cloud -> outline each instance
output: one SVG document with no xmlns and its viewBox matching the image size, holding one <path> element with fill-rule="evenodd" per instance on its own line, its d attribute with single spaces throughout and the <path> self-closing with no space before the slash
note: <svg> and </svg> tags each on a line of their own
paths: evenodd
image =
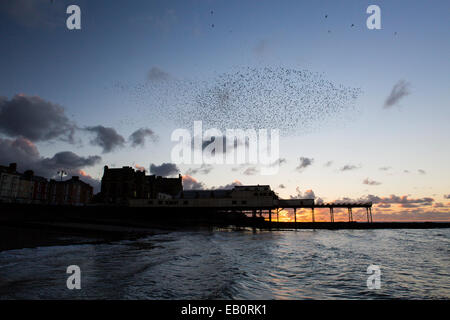
<svg viewBox="0 0 450 320">
<path fill-rule="evenodd" d="M 379 185 L 382 183 L 380 182 L 376 182 L 378 181 L 371 180 L 368 178 L 367 178 L 363 180 L 363 184 L 375 186 L 373 185 Z"/>
<path fill-rule="evenodd" d="M 187 175 L 204 174 L 208 174 L 212 171 L 213 167 L 212 165 L 208 164 L 202 164 L 201 167 L 197 168 L 189 168 L 186 172 Z"/>
<path fill-rule="evenodd" d="M 359 167 L 355 165 L 347 164 L 348 165 L 344 165 L 341 169 L 340 167 L 340 171 L 348 171 L 358 169 Z"/>
<path fill-rule="evenodd" d="M 410 171 L 405 169 L 403 172 L 406 173 L 410 173 Z"/>
<path fill-rule="evenodd" d="M 78 175 L 80 169 L 87 167 L 93 166 L 101 161 L 101 156 L 88 156 L 86 157 L 80 156 L 70 151 L 57 152 L 52 158 L 45 157 L 41 157 L 37 148 L 30 140 L 21 137 L 14 139 L 4 139 L 0 138 L 0 164 L 8 164 L 13 162 L 17 163 L 19 172 L 23 172 L 28 169 L 33 170 L 35 174 L 49 178 L 54 177 L 57 171 L 63 169 L 70 175 Z"/>
<path fill-rule="evenodd" d="M 418 169 L 418 173 L 420 174 L 424 174 L 422 175 L 426 174 L 426 171 L 422 169 Z"/>
<path fill-rule="evenodd" d="M 150 165 L 150 173 L 160 176 L 169 176 L 178 174 L 180 170 L 179 169 L 176 165 L 177 164 L 169 163 L 162 163 L 160 166 L 153 164 Z"/>
<path fill-rule="evenodd" d="M 205 185 L 189 175 L 184 175 L 183 177 L 182 175 L 183 190 L 202 190 L 206 189 Z"/>
<path fill-rule="evenodd" d="M 220 186 L 212 189 L 228 189 L 226 190 L 232 189 L 236 186 L 241 186 L 243 185 L 242 182 L 236 179 L 236 181 L 235 179 L 232 183 L 222 186 Z"/>
<path fill-rule="evenodd" d="M 408 198 L 408 195 L 398 196 L 393 194 L 388 197 L 381 197 L 370 194 L 363 198 L 358 200 L 358 201 L 363 200 L 370 201 L 374 203 L 393 204 L 412 204 L 431 205 L 434 200 L 434 199 L 429 197 L 417 198 L 416 199 L 412 198 Z"/>
<path fill-rule="evenodd" d="M 124 146 L 125 140 L 120 134 L 118 134 L 114 128 L 97 125 L 99 126 L 86 127 L 85 130 L 91 132 L 95 134 L 95 138 L 91 140 L 91 144 L 99 146 L 103 148 L 103 153 L 107 153 L 113 151 L 117 148 Z"/>
<path fill-rule="evenodd" d="M 246 175 L 254 175 L 258 174 L 258 169 L 255 167 L 249 167 L 245 170 L 244 170 L 243 174 Z"/>
<path fill-rule="evenodd" d="M 333 161 L 327 161 L 324 165 L 324 167 L 330 167 L 333 163 Z"/>
<path fill-rule="evenodd" d="M 239 147 L 244 146 L 246 149 L 249 148 L 249 140 L 246 136 L 243 142 L 241 139 L 232 139 L 231 141 L 227 140 L 227 135 L 222 135 L 224 136 L 217 137 L 222 139 L 223 143 L 222 149 L 223 153 L 225 153 L 230 149 L 237 151 L 237 147 Z M 214 142 L 216 138 L 215 136 L 212 136 L 211 139 L 207 140 L 202 140 L 202 149 L 203 151 L 206 147 Z M 196 137 L 192 137 L 191 146 L 194 146 L 194 138 Z M 212 154 L 215 154 L 216 151 L 215 148 Z"/>
<path fill-rule="evenodd" d="M 94 156 L 82 157 L 70 151 L 65 151 L 63 152 L 59 152 L 55 154 L 52 158 L 43 158 L 41 161 L 42 166 L 45 168 L 67 169 L 70 170 L 82 168 L 88 166 L 93 166 L 101 161 L 101 156 Z"/>
<path fill-rule="evenodd" d="M 313 158 L 301 157 L 300 158 L 300 163 L 296 168 L 297 171 L 301 172 L 306 168 L 311 165 L 314 161 L 314 159 Z"/>
<path fill-rule="evenodd" d="M 438 221 L 449 220 L 450 212 L 446 211 L 438 211 L 434 209 L 430 210 L 424 210 L 420 208 L 416 208 L 411 210 L 403 210 L 395 212 L 384 213 L 378 211 L 374 213 L 374 220 L 379 221 L 397 221 L 401 220 L 406 221 Z"/>
<path fill-rule="evenodd" d="M 147 76 L 150 81 L 163 81 L 168 80 L 171 78 L 169 74 L 161 69 L 157 67 L 152 67 L 148 73 L 148 76 Z"/>
<path fill-rule="evenodd" d="M 268 166 L 272 167 L 277 166 L 281 166 L 282 164 L 286 164 L 287 162 L 288 161 L 284 158 L 280 158 L 278 159 Z"/>
<path fill-rule="evenodd" d="M 63 107 L 36 96 L 29 96 L 20 94 L 15 96 L 10 100 L 0 97 L 0 132 L 12 137 L 23 137 L 34 142 L 41 141 L 45 141 L 57 138 L 68 142 L 73 143 L 73 138 L 76 127 L 67 117 Z"/>
<path fill-rule="evenodd" d="M 379 170 L 383 171 L 387 171 L 391 169 L 391 167 L 387 166 L 383 167 L 380 167 Z"/>
<path fill-rule="evenodd" d="M 287 187 L 283 184 L 279 184 L 281 185 L 277 186 L 281 189 L 285 189 Z"/>
<path fill-rule="evenodd" d="M 409 83 L 402 80 L 401 80 L 395 84 L 390 94 L 387 98 L 384 105 L 384 108 L 389 108 L 395 105 L 404 97 L 410 94 L 410 90 L 409 89 L 410 85 Z"/>
<path fill-rule="evenodd" d="M 135 164 L 134 167 L 135 168 L 140 171 L 142 171 L 146 172 L 147 171 L 144 166 L 141 166 L 137 164 Z"/>
<path fill-rule="evenodd" d="M 296 195 L 292 195 L 291 194 L 290 199 L 316 199 L 316 197 L 314 191 L 310 189 L 311 190 L 306 190 L 303 194 L 303 191 L 302 193 L 299 187 L 296 187 Z"/>
<path fill-rule="evenodd" d="M 129 139 L 130 143 L 131 141 L 132 147 L 138 147 L 138 146 L 142 147 L 145 145 L 145 141 L 146 137 L 152 138 L 154 142 L 155 141 L 157 140 L 157 136 L 156 135 L 151 129 L 145 128 L 140 128 L 134 132 L 130 135 Z"/>
<path fill-rule="evenodd" d="M 98 179 L 94 178 L 81 169 L 73 171 L 72 172 L 68 174 L 71 176 L 78 176 L 80 180 L 86 183 L 87 183 L 93 187 L 93 192 L 94 194 L 100 191 L 101 187 L 101 181 Z"/>
</svg>

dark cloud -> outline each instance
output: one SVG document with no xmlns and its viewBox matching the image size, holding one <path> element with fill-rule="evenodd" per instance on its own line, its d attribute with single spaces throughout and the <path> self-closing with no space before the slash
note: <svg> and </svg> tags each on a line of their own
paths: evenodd
<svg viewBox="0 0 450 320">
<path fill-rule="evenodd" d="M 180 170 L 179 169 L 176 165 L 177 164 L 169 163 L 162 163 L 160 166 L 153 164 L 150 165 L 150 173 L 160 176 L 170 176 L 178 174 Z"/>
<path fill-rule="evenodd" d="M 82 157 L 70 151 L 60 152 L 55 154 L 52 158 L 42 158 L 41 163 L 42 167 L 54 170 L 55 168 L 57 169 L 76 170 L 84 167 L 91 166 L 95 165 L 101 161 L 101 156 L 94 156 Z"/>
<path fill-rule="evenodd" d="M 142 147 L 145 145 L 145 141 L 146 137 L 150 137 L 154 141 L 158 140 L 156 135 L 151 129 L 145 128 L 140 128 L 134 132 L 130 135 L 129 140 L 134 148 L 139 146 Z"/>
<path fill-rule="evenodd" d="M 220 186 L 212 189 L 225 189 L 229 190 L 234 188 L 236 186 L 240 186 L 244 185 L 238 180 L 234 180 L 232 183 L 224 185 L 225 186 Z"/>
<path fill-rule="evenodd" d="M 0 132 L 12 137 L 24 137 L 34 142 L 51 140 L 57 138 L 72 143 L 74 142 L 74 132 L 76 127 L 66 116 L 63 107 L 36 96 L 16 95 L 10 100 L 4 98 L 0 98 Z"/>
<path fill-rule="evenodd" d="M 279 184 L 281 185 L 277 186 L 281 189 L 285 189 L 287 187 L 283 184 Z"/>
<path fill-rule="evenodd" d="M 148 79 L 152 81 L 161 81 L 168 80 L 170 79 L 170 75 L 168 73 L 157 67 L 152 67 L 148 73 Z"/>
<path fill-rule="evenodd" d="M 223 153 L 225 153 L 230 149 L 234 149 L 238 147 L 239 146 L 245 146 L 245 148 L 249 148 L 249 140 L 246 136 L 243 142 L 239 139 L 233 139 L 233 141 L 227 140 L 227 139 L 226 135 L 222 135 L 224 136 L 221 136 L 223 142 L 223 146 L 222 147 Z M 202 140 L 202 149 L 203 151 L 206 147 L 214 142 L 216 138 L 214 135 L 210 140 Z M 191 145 L 194 146 L 194 137 L 192 137 L 192 141 Z M 213 154 L 215 154 L 216 150 L 214 148 Z"/>
<path fill-rule="evenodd" d="M 363 184 L 374 186 L 376 185 L 380 185 L 382 183 L 380 182 L 376 182 L 378 181 L 371 180 L 368 178 L 367 178 L 363 180 Z"/>
<path fill-rule="evenodd" d="M 340 167 L 340 171 L 348 171 L 358 169 L 359 167 L 355 165 L 347 164 L 348 165 L 344 165 L 341 169 Z"/>
<path fill-rule="evenodd" d="M 426 171 L 422 169 L 418 169 L 418 173 L 420 174 L 424 174 L 422 175 L 426 174 Z"/>
<path fill-rule="evenodd" d="M 258 174 L 258 170 L 257 167 L 249 167 L 245 170 L 244 170 L 243 174 L 246 175 L 256 175 Z"/>
<path fill-rule="evenodd" d="M 311 165 L 314 161 L 314 159 L 313 158 L 301 157 L 300 158 L 300 163 L 296 168 L 297 171 L 301 172 L 306 168 Z"/>
<path fill-rule="evenodd" d="M 90 156 L 86 157 L 80 156 L 70 151 L 58 152 L 52 158 L 41 157 L 37 148 L 30 140 L 24 138 L 10 139 L 4 139 L 0 138 L 0 164 L 8 164 L 13 162 L 17 163 L 19 173 L 29 169 L 34 171 L 36 175 L 43 176 L 47 178 L 51 178 L 55 176 L 58 170 L 62 169 L 68 173 L 68 175 L 79 175 L 81 169 L 87 167 L 93 166 L 101 161 L 101 156 Z"/>
<path fill-rule="evenodd" d="M 282 164 L 286 164 L 287 162 L 288 161 L 284 158 L 280 158 L 278 159 L 268 166 L 272 167 L 277 166 L 281 166 Z"/>
<path fill-rule="evenodd" d="M 316 196 L 313 190 L 307 190 L 304 192 L 301 191 L 299 187 L 296 187 L 296 195 L 292 195 L 291 194 L 290 199 L 316 199 Z"/>
<path fill-rule="evenodd" d="M 393 106 L 399 102 L 402 98 L 410 94 L 410 90 L 409 89 L 410 85 L 409 83 L 402 80 L 401 80 L 395 84 L 390 94 L 387 98 L 384 105 L 384 108 L 389 108 Z"/>
<path fill-rule="evenodd" d="M 201 182 L 200 182 L 191 176 L 189 175 L 184 175 L 186 176 L 182 176 L 183 190 L 202 190 L 206 189 L 205 185 Z"/>
<path fill-rule="evenodd" d="M 356 201 L 365 200 L 370 201 L 374 203 L 393 204 L 412 204 L 431 205 L 434 200 L 433 198 L 427 197 L 419 198 L 413 199 L 415 198 L 410 198 L 409 199 L 407 195 L 402 196 L 398 196 L 393 194 L 388 197 L 381 197 L 369 194 L 365 197 L 361 199 L 360 199 Z"/>
<path fill-rule="evenodd" d="M 379 170 L 383 171 L 387 171 L 391 169 L 391 167 L 387 166 L 383 167 L 380 167 Z"/>
<path fill-rule="evenodd" d="M 326 167 L 330 167 L 333 163 L 333 161 L 328 161 L 323 165 Z"/>
<path fill-rule="evenodd" d="M 187 175 L 204 174 L 208 174 L 212 171 L 213 167 L 212 165 L 208 164 L 202 164 L 201 167 L 197 168 L 189 168 L 186 172 Z"/>
<path fill-rule="evenodd" d="M 124 147 L 125 139 L 119 134 L 118 134 L 114 128 L 97 125 L 99 126 L 86 127 L 85 130 L 95 134 L 95 138 L 91 140 L 91 144 L 99 146 L 103 148 L 103 153 L 107 153 L 112 151 L 119 147 Z"/>
</svg>

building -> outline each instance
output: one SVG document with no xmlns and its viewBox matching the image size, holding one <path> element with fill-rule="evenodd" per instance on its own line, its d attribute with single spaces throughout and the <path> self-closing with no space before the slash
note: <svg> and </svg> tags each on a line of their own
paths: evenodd
<svg viewBox="0 0 450 320">
<path fill-rule="evenodd" d="M 31 203 L 33 202 L 33 198 L 35 185 L 35 181 L 33 180 L 33 176 L 34 174 L 32 170 L 28 170 L 21 174 L 20 175 L 19 182 L 19 186 L 17 194 L 16 199 L 17 202 L 26 203 Z"/>
<path fill-rule="evenodd" d="M 145 175 L 145 171 L 139 171 L 127 166 L 120 168 L 110 168 L 105 165 L 101 185 L 101 196 L 102 200 L 108 203 L 118 203 L 132 199 L 157 199 L 159 194 L 164 194 L 173 197 L 182 191 L 182 179 L 180 174 L 177 178 L 168 178 L 152 175 Z"/>
<path fill-rule="evenodd" d="M 91 201 L 93 194 L 93 188 L 88 184 L 80 180 L 78 176 L 72 176 L 72 178 L 68 180 L 62 181 L 58 181 L 51 179 L 49 183 L 48 194 L 48 200 L 50 204 L 57 205 L 85 205 Z"/>
<path fill-rule="evenodd" d="M 8 167 L 4 166 L 0 166 L 0 201 L 5 202 L 15 202 L 19 191 L 20 175 L 17 171 L 17 163 L 11 163 Z"/>
</svg>

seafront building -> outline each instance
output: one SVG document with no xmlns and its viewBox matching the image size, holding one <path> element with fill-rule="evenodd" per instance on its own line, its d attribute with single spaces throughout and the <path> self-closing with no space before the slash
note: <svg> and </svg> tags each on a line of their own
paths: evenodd
<svg viewBox="0 0 450 320">
<path fill-rule="evenodd" d="M 23 173 L 17 172 L 17 163 L 12 163 L 7 166 L 0 166 L 0 202 L 7 203 L 40 204 L 63 205 L 85 205 L 89 203 L 93 196 L 93 188 L 88 184 L 80 180 L 78 176 L 73 176 L 71 179 L 62 181 L 50 180 L 40 176 L 36 176 L 32 170 L 27 170 Z"/>
</svg>

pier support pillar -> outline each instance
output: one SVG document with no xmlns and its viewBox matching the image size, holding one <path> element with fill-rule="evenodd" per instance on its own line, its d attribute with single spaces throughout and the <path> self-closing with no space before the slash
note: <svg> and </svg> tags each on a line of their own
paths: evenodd
<svg viewBox="0 0 450 320">
<path fill-rule="evenodd" d="M 314 223 L 315 222 L 314 207 L 310 208 L 312 209 L 312 222 Z"/>
<path fill-rule="evenodd" d="M 296 208 L 294 208 L 294 219 L 295 225 L 297 223 L 296 216 Z"/>
<path fill-rule="evenodd" d="M 367 220 L 368 224 L 370 222 L 369 213 L 369 209 L 370 208 L 366 207 Z"/>
<path fill-rule="evenodd" d="M 269 222 L 272 222 L 272 211 L 273 210 L 269 209 Z"/>
<path fill-rule="evenodd" d="M 334 212 L 333 207 L 330 207 L 330 221 L 333 222 L 334 222 Z"/>
<path fill-rule="evenodd" d="M 253 210 L 252 213 L 252 218 L 256 218 L 256 210 Z"/>
<path fill-rule="evenodd" d="M 262 209 L 260 209 L 259 212 L 259 216 L 262 217 Z"/>
<path fill-rule="evenodd" d="M 352 208 L 350 207 L 348 207 L 349 222 L 352 222 L 353 220 L 352 212 Z"/>
<path fill-rule="evenodd" d="M 370 222 L 372 223 L 373 222 L 372 213 L 372 209 L 370 206 L 369 210 L 370 216 Z"/>
<path fill-rule="evenodd" d="M 279 221 L 279 209 L 278 207 L 276 212 L 277 216 L 277 224 Z"/>
</svg>

